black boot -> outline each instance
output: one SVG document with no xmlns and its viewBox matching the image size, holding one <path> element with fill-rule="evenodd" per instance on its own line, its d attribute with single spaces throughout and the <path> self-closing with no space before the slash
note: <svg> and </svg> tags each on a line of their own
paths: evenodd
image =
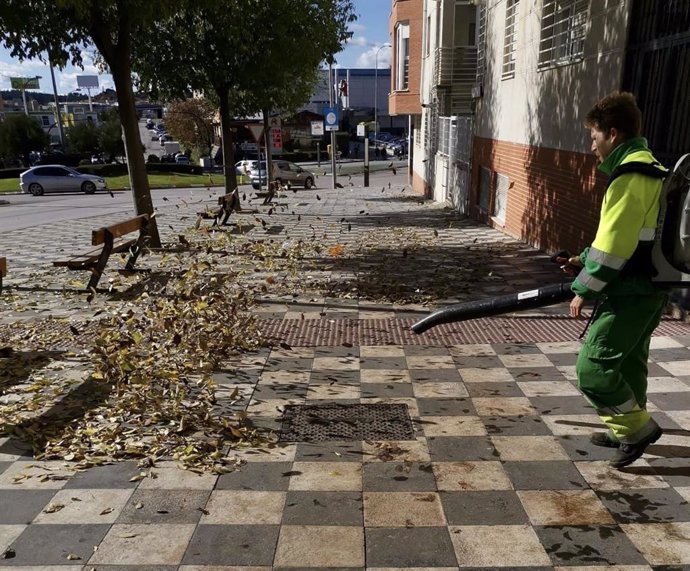
<svg viewBox="0 0 690 571">
<path fill-rule="evenodd" d="M 656 429 L 646 438 L 635 443 L 621 443 L 614 456 L 608 463 L 613 467 L 619 469 L 629 465 L 642 456 L 647 446 L 657 441 L 664 432 L 660 427 L 656 426 Z"/>
<path fill-rule="evenodd" d="M 591 434 L 590 439 L 591 443 L 597 446 L 612 448 L 616 448 L 620 447 L 620 442 L 616 440 L 612 439 L 608 432 L 598 432 Z"/>
</svg>

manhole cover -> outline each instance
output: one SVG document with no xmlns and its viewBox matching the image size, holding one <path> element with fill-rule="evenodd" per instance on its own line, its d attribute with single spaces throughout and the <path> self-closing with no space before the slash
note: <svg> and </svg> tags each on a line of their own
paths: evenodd
<svg viewBox="0 0 690 571">
<path fill-rule="evenodd" d="M 311 442 L 326 441 L 371 440 L 414 440 L 414 433 L 407 405 L 403 404 L 343 404 L 332 403 L 320 405 L 287 405 L 278 440 L 285 442 L 307 441 Z"/>
</svg>

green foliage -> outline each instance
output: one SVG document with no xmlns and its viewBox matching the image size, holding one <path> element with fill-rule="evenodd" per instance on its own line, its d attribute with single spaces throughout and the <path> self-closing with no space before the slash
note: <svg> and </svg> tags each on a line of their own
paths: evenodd
<svg viewBox="0 0 690 571">
<path fill-rule="evenodd" d="M 119 116 L 116 110 L 110 109 L 102 114 L 102 123 L 99 129 L 99 140 L 101 150 L 107 155 L 114 157 L 123 157 L 125 154 L 124 145 L 122 137 L 122 130 Z"/>
<path fill-rule="evenodd" d="M 166 107 L 165 123 L 167 130 L 175 140 L 180 142 L 185 148 L 196 150 L 208 156 L 213 144 L 213 121 L 216 110 L 216 106 L 206 98 L 192 98 L 185 100 L 175 100 Z"/>
<path fill-rule="evenodd" d="M 69 144 L 70 151 L 81 153 L 91 153 L 100 151 L 100 128 L 94 122 L 88 121 L 81 121 L 68 128 L 66 133 Z"/>
<path fill-rule="evenodd" d="M 49 138 L 42 128 L 38 121 L 28 115 L 18 114 L 8 114 L 5 119 L 0 125 L 0 156 L 8 156 L 22 157 L 25 164 L 28 164 L 28 156 L 31 151 L 42 151 L 48 146 Z"/>
</svg>

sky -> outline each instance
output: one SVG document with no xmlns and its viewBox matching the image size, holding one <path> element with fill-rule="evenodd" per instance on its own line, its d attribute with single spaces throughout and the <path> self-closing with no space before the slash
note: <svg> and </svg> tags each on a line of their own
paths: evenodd
<svg viewBox="0 0 690 571">
<path fill-rule="evenodd" d="M 374 68 L 376 63 L 380 69 L 390 67 L 390 48 L 377 49 L 389 42 L 389 18 L 392 0 L 354 0 L 355 9 L 359 19 L 350 26 L 353 35 L 350 41 L 342 52 L 336 55 L 336 67 L 345 68 Z M 0 46 L 0 90 L 10 90 L 10 77 L 28 77 L 41 76 L 40 84 L 42 92 L 52 92 L 52 87 L 49 68 L 45 63 L 35 60 L 21 62 L 10 57 L 9 51 Z M 86 50 L 82 53 L 85 64 L 84 70 L 70 66 L 63 70 L 55 70 L 58 93 L 65 94 L 76 90 L 77 84 L 76 75 L 100 75 L 93 62 L 94 50 Z M 103 73 L 99 78 L 100 89 L 114 88 L 112 77 Z M 99 90 L 92 90 L 91 94 L 95 95 Z"/>
</svg>

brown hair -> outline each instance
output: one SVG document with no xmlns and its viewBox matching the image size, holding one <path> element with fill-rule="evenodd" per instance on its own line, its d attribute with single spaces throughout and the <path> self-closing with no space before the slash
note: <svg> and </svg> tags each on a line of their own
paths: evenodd
<svg viewBox="0 0 690 571">
<path fill-rule="evenodd" d="M 642 119 L 640 110 L 637 105 L 633 93 L 616 91 L 599 100 L 588 112 L 585 119 L 585 126 L 607 132 L 612 128 L 616 129 L 626 138 L 632 138 L 640 136 Z"/>
</svg>

